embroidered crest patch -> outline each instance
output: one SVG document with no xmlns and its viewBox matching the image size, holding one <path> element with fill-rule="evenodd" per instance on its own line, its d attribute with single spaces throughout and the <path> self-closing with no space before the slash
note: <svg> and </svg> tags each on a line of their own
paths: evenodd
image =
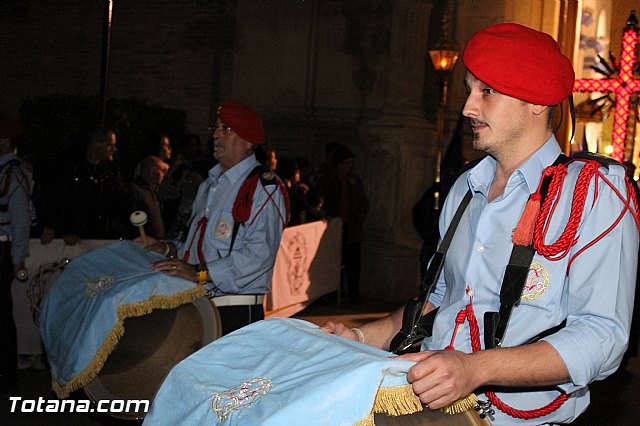
<svg viewBox="0 0 640 426">
<path fill-rule="evenodd" d="M 214 231 L 215 237 L 216 239 L 220 240 L 224 240 L 230 237 L 230 236 L 232 232 L 232 225 L 228 222 L 224 220 L 220 220 L 217 224 Z"/>
<path fill-rule="evenodd" d="M 92 297 L 107 290 L 112 287 L 115 279 L 111 276 L 107 275 L 103 275 L 95 278 L 95 279 L 87 281 L 86 284 L 87 296 Z"/>
<path fill-rule="evenodd" d="M 239 385 L 213 395 L 211 407 L 221 421 L 226 419 L 231 412 L 250 407 L 255 402 L 263 395 L 269 392 L 272 388 L 272 383 L 270 379 L 264 378 L 254 378 Z"/>
<path fill-rule="evenodd" d="M 530 269 L 530 273 L 525 284 L 521 298 L 530 301 L 534 300 L 542 296 L 546 291 L 549 285 L 549 275 L 547 270 L 538 262 L 532 262 Z"/>
</svg>

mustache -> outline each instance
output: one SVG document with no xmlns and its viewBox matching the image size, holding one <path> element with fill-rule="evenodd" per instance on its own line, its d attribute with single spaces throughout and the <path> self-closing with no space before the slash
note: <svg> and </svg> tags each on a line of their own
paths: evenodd
<svg viewBox="0 0 640 426">
<path fill-rule="evenodd" d="M 471 127 L 474 127 L 480 125 L 486 125 L 487 123 L 483 121 L 475 119 L 471 119 L 470 122 Z"/>
<path fill-rule="evenodd" d="M 220 139 L 215 139 L 214 142 L 214 148 L 219 148 L 224 146 L 222 142 L 222 141 L 218 140 Z"/>
</svg>

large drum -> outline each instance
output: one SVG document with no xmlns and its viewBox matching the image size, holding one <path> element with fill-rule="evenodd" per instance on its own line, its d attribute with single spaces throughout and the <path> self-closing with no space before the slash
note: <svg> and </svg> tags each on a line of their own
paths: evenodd
<svg viewBox="0 0 640 426">
<path fill-rule="evenodd" d="M 86 393 L 93 401 L 108 400 L 147 400 L 152 402 L 158 389 L 169 372 L 173 367 L 188 356 L 221 336 L 221 323 L 218 309 L 205 298 L 199 298 L 190 303 L 168 310 L 156 310 L 144 316 L 129 318 L 124 323 L 125 333 L 115 350 L 110 354 L 98 376 L 90 383 L 84 387 Z M 113 417 L 132 420 L 143 418 L 145 411 L 136 412 L 135 409 L 144 410 L 145 406 L 137 404 L 125 405 L 122 412 L 108 412 Z"/>
<path fill-rule="evenodd" d="M 291 425 L 320 426 L 343 426 L 388 425 L 487 425 L 473 410 L 456 415 L 450 415 L 437 411 L 424 410 L 418 398 L 407 381 L 406 375 L 413 362 L 397 359 L 391 353 L 323 332 L 317 326 L 305 321 L 287 318 L 275 318 L 253 323 L 221 338 L 184 360 L 171 371 L 156 394 L 151 410 L 145 418 L 145 424 L 156 426 L 226 425 L 230 424 L 272 426 Z"/>
<path fill-rule="evenodd" d="M 491 425 L 487 418 L 481 419 L 479 415 L 475 410 L 471 410 L 461 413 L 452 415 L 446 414 L 440 410 L 434 411 L 426 409 L 419 413 L 394 417 L 381 414 L 375 414 L 374 421 L 376 426 L 415 426 L 419 425 L 438 426 L 486 426 Z"/>
<path fill-rule="evenodd" d="M 47 292 L 41 313 L 40 330 L 51 368 L 54 390 L 59 398 L 66 398 L 73 392 L 83 388 L 90 398 L 100 402 L 98 409 L 106 408 L 104 400 L 119 400 L 108 405 L 110 415 L 130 419 L 140 418 L 149 407 L 145 400 L 152 401 L 164 378 L 175 365 L 221 335 L 221 325 L 218 311 L 205 296 L 206 289 L 190 281 L 152 270 L 149 265 L 163 257 L 155 253 L 146 252 L 141 245 L 126 241 L 120 241 L 89 252 L 73 260 Z M 115 411 L 123 405 L 124 410 Z"/>
</svg>

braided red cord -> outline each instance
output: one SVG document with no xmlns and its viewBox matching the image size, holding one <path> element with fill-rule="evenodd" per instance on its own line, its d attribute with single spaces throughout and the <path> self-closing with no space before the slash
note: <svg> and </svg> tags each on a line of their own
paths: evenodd
<svg viewBox="0 0 640 426">
<path fill-rule="evenodd" d="M 551 402 L 545 406 L 538 409 L 528 410 L 522 410 L 513 408 L 501 401 L 494 392 L 487 391 L 485 394 L 490 402 L 497 408 L 506 414 L 512 417 L 522 419 L 533 419 L 545 416 L 558 409 L 568 398 L 568 394 L 562 393 Z M 479 352 L 481 348 L 479 326 L 472 305 L 472 296 L 470 296 L 470 302 L 465 308 L 459 312 L 456 318 L 456 326 L 454 330 L 451 343 L 445 350 L 452 350 L 455 337 L 457 331 L 458 325 L 463 323 L 465 318 L 469 323 L 469 327 L 471 340 L 471 344 L 473 352 Z"/>
<path fill-rule="evenodd" d="M 256 173 L 255 175 L 248 177 L 243 183 L 234 202 L 232 214 L 234 222 L 244 224 L 249 218 L 251 213 L 253 201 L 253 197 L 259 178 Z"/>
<path fill-rule="evenodd" d="M 627 197 L 623 196 L 599 170 L 600 163 L 592 160 L 585 162 L 576 182 L 569 218 L 565 229 L 556 242 L 548 245 L 543 242 L 550 222 L 562 192 L 562 185 L 567 174 L 567 165 L 550 166 L 544 170 L 542 178 L 552 175 L 547 195 L 541 208 L 536 223 L 534 233 L 534 246 L 537 252 L 551 260 L 558 260 L 565 256 L 573 245 L 577 242 L 576 235 L 582 216 L 591 179 L 596 176 L 594 196 L 594 204 L 598 195 L 598 178 L 602 179 L 610 187 L 623 203 L 624 207 L 618 217 L 611 226 L 595 239 L 579 250 L 569 261 L 569 266 L 576 257 L 594 244 L 613 230 L 629 210 L 640 233 L 640 217 L 638 213 L 638 205 L 635 194 L 630 182 L 626 180 Z M 567 393 L 561 393 L 550 403 L 538 409 L 526 410 L 515 409 L 501 401 L 494 392 L 486 392 L 487 399 L 497 408 L 511 417 L 528 420 L 545 416 L 557 410 L 568 398 Z M 466 318 L 469 323 L 472 349 L 474 353 L 481 350 L 479 326 L 472 307 L 472 296 L 470 296 L 470 303 L 456 316 L 456 324 L 450 344 L 446 349 L 452 349 L 458 326 Z"/>
<path fill-rule="evenodd" d="M 547 197 L 545 199 L 536 223 L 534 234 L 534 247 L 538 253 L 553 261 L 561 259 L 568 254 L 569 250 L 577 241 L 576 235 L 582 216 L 591 179 L 595 176 L 594 204 L 598 195 L 598 185 L 601 178 L 616 194 L 623 203 L 624 207 L 613 225 L 575 254 L 569 262 L 569 267 L 577 256 L 608 234 L 620 221 L 627 211 L 631 213 L 638 228 L 640 229 L 637 200 L 631 196 L 633 189 L 627 179 L 627 197 L 623 196 L 599 170 L 600 165 L 597 161 L 591 160 L 585 162 L 576 182 L 569 218 L 565 229 L 556 242 L 549 244 L 544 243 L 549 224 L 561 195 L 562 185 L 567 173 L 567 165 L 549 166 L 543 173 L 543 178 L 552 175 Z"/>
</svg>

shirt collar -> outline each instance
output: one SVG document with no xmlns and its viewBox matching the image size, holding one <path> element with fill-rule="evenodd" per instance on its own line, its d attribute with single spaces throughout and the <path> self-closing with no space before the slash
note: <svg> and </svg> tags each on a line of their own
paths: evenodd
<svg viewBox="0 0 640 426">
<path fill-rule="evenodd" d="M 562 152 L 554 135 L 552 135 L 547 142 L 532 155 L 520 166 L 516 170 L 509 179 L 509 185 L 516 179 L 520 180 L 524 179 L 530 194 L 534 193 L 537 189 L 544 169 L 552 164 Z M 468 178 L 468 183 L 471 190 L 488 195 L 490 185 L 495 175 L 496 165 L 495 159 L 488 155 L 475 167 L 469 172 Z"/>
<path fill-rule="evenodd" d="M 225 178 L 232 184 L 244 176 L 257 165 L 259 164 L 254 154 L 252 154 L 231 168 L 224 172 L 223 171 L 219 163 L 209 171 L 209 179 L 216 182 L 220 179 Z"/>
</svg>

